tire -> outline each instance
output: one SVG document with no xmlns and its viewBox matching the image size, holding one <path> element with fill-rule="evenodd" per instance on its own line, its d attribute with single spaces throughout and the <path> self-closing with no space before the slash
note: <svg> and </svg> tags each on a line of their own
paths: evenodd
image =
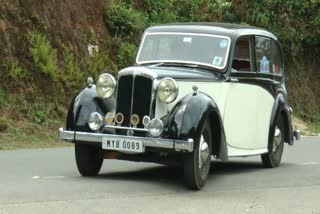
<svg viewBox="0 0 320 214">
<path fill-rule="evenodd" d="M 265 168 L 273 168 L 279 166 L 281 161 L 282 156 L 284 147 L 284 124 L 283 117 L 279 115 L 276 126 L 274 131 L 273 138 L 269 140 L 268 151 L 269 149 L 268 153 L 261 155 L 261 157 L 262 163 Z"/>
<path fill-rule="evenodd" d="M 101 149 L 98 147 L 88 145 L 84 144 L 75 144 L 75 157 L 77 166 L 79 173 L 83 176 L 96 176 L 99 172 L 101 168 L 103 161 L 103 160 L 99 155 L 99 153 Z"/>
<path fill-rule="evenodd" d="M 194 139 L 194 150 L 192 153 L 188 154 L 184 157 L 184 180 L 187 187 L 196 190 L 200 190 L 205 184 L 209 174 L 210 170 L 211 163 L 212 143 L 212 133 L 210 123 L 208 119 L 207 119 L 203 126 L 200 136 L 196 139 Z M 200 159 L 201 156 L 199 151 L 202 147 L 202 151 L 203 159 Z"/>
</svg>

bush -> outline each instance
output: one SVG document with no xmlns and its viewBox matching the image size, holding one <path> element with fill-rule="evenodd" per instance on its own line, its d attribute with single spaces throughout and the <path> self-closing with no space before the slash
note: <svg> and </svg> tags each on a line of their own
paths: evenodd
<svg viewBox="0 0 320 214">
<path fill-rule="evenodd" d="M 0 110 L 5 102 L 6 98 L 6 92 L 2 89 L 0 87 Z"/>
<path fill-rule="evenodd" d="M 34 62 L 34 66 L 40 70 L 43 73 L 51 78 L 52 80 L 57 81 L 59 78 L 59 74 L 57 62 L 58 62 L 57 55 L 57 50 L 52 48 L 50 42 L 43 34 L 38 31 L 30 31 L 28 34 L 28 40 L 30 47 L 29 49 Z"/>
<path fill-rule="evenodd" d="M 94 52 L 93 56 L 89 57 L 85 60 L 85 67 L 86 73 L 87 75 L 92 77 L 95 79 L 103 72 L 107 71 L 113 73 L 116 69 L 116 67 L 110 59 L 109 55 L 105 52 L 104 51 Z M 86 77 L 84 76 L 84 78 L 83 76 L 84 82 Z"/>
<path fill-rule="evenodd" d="M 83 77 L 83 73 L 81 73 L 76 61 L 75 57 L 71 44 L 69 44 L 65 49 L 63 53 L 64 60 L 65 64 L 65 72 L 64 79 L 68 84 L 70 87 L 74 88 L 78 88 L 83 81 L 84 81 Z"/>
<path fill-rule="evenodd" d="M 18 59 L 16 58 L 14 58 L 10 64 L 9 67 L 9 74 L 8 72 L 9 77 L 13 79 L 14 80 L 19 80 L 25 77 L 26 77 L 26 71 L 21 65 Z"/>
<path fill-rule="evenodd" d="M 117 58 L 116 56 L 117 64 L 120 69 L 134 64 L 136 55 L 137 53 L 137 46 L 133 44 L 126 42 L 121 42 L 117 51 Z"/>
<path fill-rule="evenodd" d="M 175 16 L 177 15 L 174 7 L 177 1 L 173 0 L 156 0 L 158 1 L 150 0 L 142 0 L 143 4 L 144 10 L 148 17 L 148 21 L 151 25 L 161 23 L 165 23 L 172 22 L 176 21 L 177 17 Z"/>
<path fill-rule="evenodd" d="M 140 12 L 132 8 L 132 6 L 125 3 L 121 1 L 114 1 L 106 6 L 105 11 L 105 21 L 108 28 L 114 36 L 118 36 L 124 38 L 132 38 L 136 39 L 140 37 L 140 35 L 146 26 L 146 19 L 144 15 Z"/>
</svg>

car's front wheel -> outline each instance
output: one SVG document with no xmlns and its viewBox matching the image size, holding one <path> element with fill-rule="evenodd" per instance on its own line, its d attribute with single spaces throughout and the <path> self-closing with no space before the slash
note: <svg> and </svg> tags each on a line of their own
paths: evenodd
<svg viewBox="0 0 320 214">
<path fill-rule="evenodd" d="M 96 176 L 99 172 L 101 168 L 103 161 L 103 157 L 102 159 L 99 155 L 101 149 L 98 147 L 88 145 L 84 144 L 80 144 L 76 143 L 75 146 L 75 155 L 77 167 L 81 175 L 86 176 Z"/>
<path fill-rule="evenodd" d="M 283 117 L 279 115 L 273 135 L 273 139 L 270 140 L 268 148 L 268 153 L 261 155 L 261 157 L 262 163 L 265 168 L 273 168 L 279 166 L 281 161 L 282 156 L 284 147 L 284 124 Z"/>
<path fill-rule="evenodd" d="M 212 133 L 209 120 L 206 121 L 202 129 L 201 134 L 196 140 L 195 138 L 194 147 L 194 151 L 191 153 L 186 155 L 184 161 L 184 179 L 187 186 L 192 189 L 196 190 L 200 190 L 205 184 L 209 174 L 210 170 L 211 162 L 212 140 Z"/>
</svg>

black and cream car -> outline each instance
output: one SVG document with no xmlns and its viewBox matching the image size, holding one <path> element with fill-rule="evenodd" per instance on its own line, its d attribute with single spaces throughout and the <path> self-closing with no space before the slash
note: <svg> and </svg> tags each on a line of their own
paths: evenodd
<svg viewBox="0 0 320 214">
<path fill-rule="evenodd" d="M 285 143 L 293 146 L 294 138 L 299 139 L 300 133 L 292 128 L 291 121 L 292 110 L 288 104 L 287 93 L 285 85 L 283 59 L 281 47 L 275 35 L 263 29 L 247 26 L 227 24 L 194 23 L 192 24 L 174 24 L 151 27 L 144 32 L 135 65 L 119 71 L 116 78 L 108 73 L 101 74 L 94 84 L 92 78 L 88 78 L 88 86 L 74 98 L 68 112 L 66 127 L 59 130 L 59 138 L 74 143 L 77 167 L 83 176 L 94 176 L 98 174 L 104 159 L 115 159 L 152 162 L 167 164 L 176 164 L 184 168 L 184 179 L 187 186 L 193 189 L 202 189 L 208 176 L 212 158 L 226 161 L 230 158 L 261 155 L 263 167 L 277 167 L 280 163 Z"/>
</svg>

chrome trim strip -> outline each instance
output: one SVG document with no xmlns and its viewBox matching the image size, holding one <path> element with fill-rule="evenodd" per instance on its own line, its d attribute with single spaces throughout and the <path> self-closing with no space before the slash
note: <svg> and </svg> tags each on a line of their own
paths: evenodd
<svg viewBox="0 0 320 214">
<path fill-rule="evenodd" d="M 228 81 L 233 82 L 238 82 L 235 80 L 256 80 L 270 82 L 275 84 L 279 84 L 281 82 L 276 80 L 266 78 L 256 77 L 231 77 L 233 78 L 228 78 L 225 80 L 223 81 L 228 82 Z"/>
<path fill-rule="evenodd" d="M 158 80 L 156 79 L 154 79 L 152 84 L 151 95 L 151 99 L 149 109 L 149 115 L 148 115 L 151 119 L 154 114 L 155 116 L 155 112 L 153 112 L 153 102 L 156 101 L 157 93 L 158 84 Z"/>
<path fill-rule="evenodd" d="M 132 127 L 131 119 L 133 112 L 134 101 L 135 87 L 135 80 L 136 76 L 134 74 L 132 80 L 132 85 L 131 100 L 130 112 L 129 119 L 129 126 Z"/>
<path fill-rule="evenodd" d="M 180 140 L 168 139 L 154 138 L 142 137 L 128 136 L 108 134 L 95 133 L 83 132 L 68 131 L 63 129 L 64 128 L 59 128 L 59 140 L 74 141 L 80 141 L 101 143 L 104 136 L 105 137 L 119 139 L 134 140 L 134 139 L 142 141 L 144 146 L 147 147 L 161 148 L 172 149 L 179 152 L 185 151 L 188 152 L 192 152 L 193 150 L 194 141 L 191 138 L 186 141 Z"/>
<path fill-rule="evenodd" d="M 127 130 L 138 131 L 149 132 L 149 130 L 147 129 L 138 128 L 130 127 L 119 126 L 105 125 L 104 128 L 110 128 L 114 129 Z"/>
<path fill-rule="evenodd" d="M 123 69 L 120 72 L 119 70 L 118 76 L 119 78 L 123 76 L 132 75 L 135 77 L 136 76 L 141 76 L 146 77 L 152 79 L 156 79 L 158 77 L 157 73 L 148 68 L 144 67 L 130 67 Z"/>
</svg>

